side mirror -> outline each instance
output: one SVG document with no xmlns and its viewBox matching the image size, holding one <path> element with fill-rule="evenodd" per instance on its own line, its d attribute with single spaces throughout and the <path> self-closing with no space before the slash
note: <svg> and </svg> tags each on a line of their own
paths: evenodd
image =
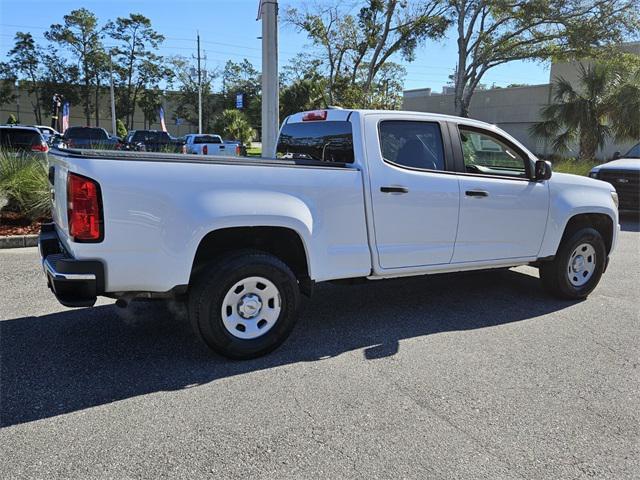
<svg viewBox="0 0 640 480">
<path fill-rule="evenodd" d="M 615 160 L 621 158 L 621 153 L 619 151 L 615 151 L 617 152 L 614 152 L 613 156 L 613 160 Z"/>
<path fill-rule="evenodd" d="M 552 174 L 552 166 L 550 162 L 542 160 L 537 160 L 535 164 L 535 174 L 534 176 L 536 181 L 548 180 Z"/>
</svg>

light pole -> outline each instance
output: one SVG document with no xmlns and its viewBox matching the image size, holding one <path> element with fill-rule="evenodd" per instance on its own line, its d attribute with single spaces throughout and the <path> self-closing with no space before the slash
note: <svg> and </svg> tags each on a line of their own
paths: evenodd
<svg viewBox="0 0 640 480">
<path fill-rule="evenodd" d="M 261 120 L 262 140 L 262 156 L 267 157 L 275 157 L 277 137 L 279 128 L 279 90 L 278 67 L 278 0 L 260 0 L 258 18 L 262 23 L 262 116 Z"/>
<path fill-rule="evenodd" d="M 197 34 L 197 64 L 198 86 L 198 133 L 202 135 L 202 81 L 201 66 L 200 43 L 199 31 Z"/>
</svg>

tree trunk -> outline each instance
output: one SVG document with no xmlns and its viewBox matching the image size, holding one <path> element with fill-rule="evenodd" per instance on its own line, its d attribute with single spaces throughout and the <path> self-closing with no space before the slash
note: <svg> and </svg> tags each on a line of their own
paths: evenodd
<svg viewBox="0 0 640 480">
<path fill-rule="evenodd" d="M 95 118 L 96 122 L 95 125 L 97 128 L 100 124 L 99 111 L 100 102 L 99 104 L 100 81 L 99 76 L 96 76 L 96 80 L 95 101 Z"/>
<path fill-rule="evenodd" d="M 464 9 L 461 9 L 458 13 L 458 38 L 457 42 L 458 48 L 458 60 L 454 77 L 454 106 L 456 114 L 462 117 L 468 117 L 468 104 L 464 105 L 464 96 L 467 79 L 466 78 L 467 60 L 466 51 L 468 46 L 465 38 L 464 27 L 466 13 Z"/>
<path fill-rule="evenodd" d="M 581 132 L 579 139 L 579 156 L 578 160 L 591 161 L 595 160 L 597 149 L 597 141 L 587 132 Z"/>
</svg>

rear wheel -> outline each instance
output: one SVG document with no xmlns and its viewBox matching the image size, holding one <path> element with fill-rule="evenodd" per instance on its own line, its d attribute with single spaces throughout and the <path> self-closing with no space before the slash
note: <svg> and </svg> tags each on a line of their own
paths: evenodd
<svg viewBox="0 0 640 480">
<path fill-rule="evenodd" d="M 209 264 L 194 282 L 189 295 L 189 314 L 195 331 L 213 351 L 227 357 L 237 359 L 248 359 L 263 355 L 278 347 L 290 334 L 296 322 L 299 302 L 299 290 L 297 280 L 288 266 L 274 256 L 258 251 L 241 251 Z"/>
<path fill-rule="evenodd" d="M 600 233 L 592 228 L 583 228 L 576 231 L 562 243 L 554 260 L 543 265 L 539 268 L 541 281 L 546 290 L 555 296 L 567 299 L 579 299 L 586 298 L 597 285 L 603 273 L 607 258 L 605 243 Z"/>
</svg>

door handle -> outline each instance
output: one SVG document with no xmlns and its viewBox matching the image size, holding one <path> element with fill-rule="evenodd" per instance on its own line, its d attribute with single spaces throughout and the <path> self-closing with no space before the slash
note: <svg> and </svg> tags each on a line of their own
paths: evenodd
<svg viewBox="0 0 640 480">
<path fill-rule="evenodd" d="M 487 191 L 481 190 L 467 190 L 465 193 L 466 196 L 475 197 L 488 197 L 489 193 Z"/>
<path fill-rule="evenodd" d="M 398 193 L 402 194 L 410 192 L 409 191 L 407 187 L 399 186 L 382 186 L 384 187 L 380 187 L 380 191 L 384 193 Z"/>
</svg>

